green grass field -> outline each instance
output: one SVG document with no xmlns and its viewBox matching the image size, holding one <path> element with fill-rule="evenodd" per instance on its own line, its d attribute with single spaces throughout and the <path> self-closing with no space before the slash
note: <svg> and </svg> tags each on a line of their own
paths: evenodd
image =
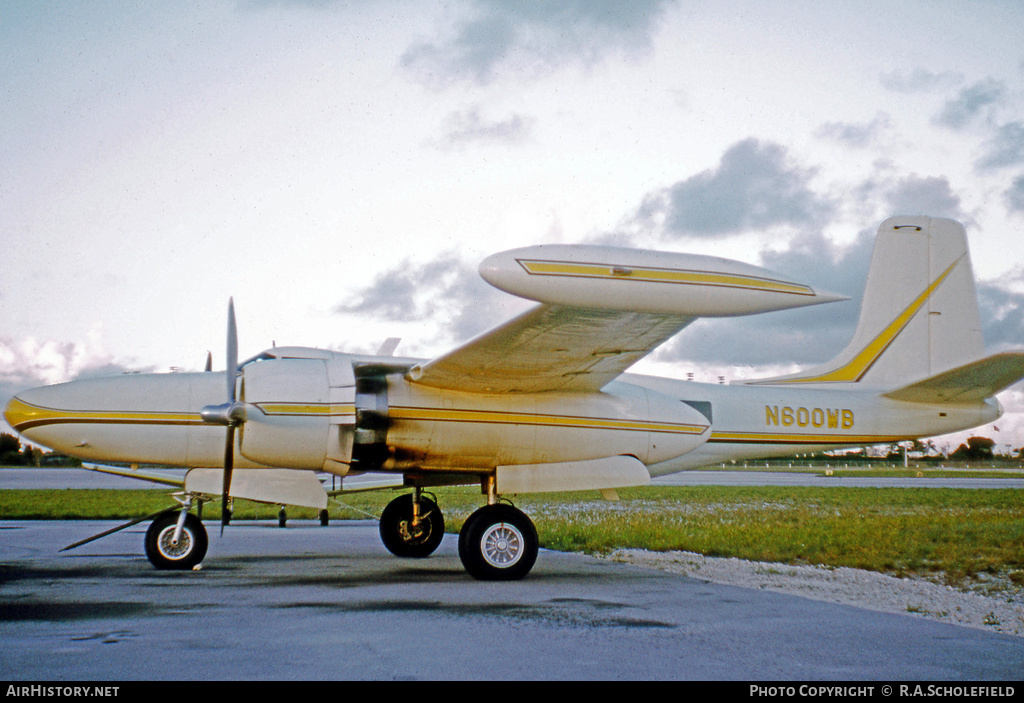
<svg viewBox="0 0 1024 703">
<path fill-rule="evenodd" d="M 597 492 L 522 496 L 515 502 L 535 520 L 542 546 L 556 550 L 604 553 L 619 548 L 690 551 L 702 554 L 781 563 L 855 567 L 897 575 L 923 574 L 958 585 L 986 574 L 1024 585 L 1024 493 L 1012 489 L 711 487 L 648 487 L 619 490 L 620 501 L 604 501 Z M 166 490 L 0 490 L 0 519 L 132 519 L 175 505 Z M 445 514 L 447 531 L 456 533 L 468 515 L 483 503 L 478 489 L 446 488 L 434 492 Z M 395 495 L 394 491 L 345 495 L 329 509 L 332 520 L 376 517 Z M 276 520 L 277 507 L 236 501 L 235 520 Z M 203 518 L 214 521 L 220 519 L 217 501 L 205 504 Z M 313 519 L 316 511 L 289 508 L 291 519 Z"/>
</svg>

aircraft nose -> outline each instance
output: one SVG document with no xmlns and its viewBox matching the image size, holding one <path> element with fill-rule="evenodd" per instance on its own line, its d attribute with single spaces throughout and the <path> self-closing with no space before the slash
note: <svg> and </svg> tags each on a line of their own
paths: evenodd
<svg viewBox="0 0 1024 703">
<path fill-rule="evenodd" d="M 8 400 L 3 412 L 3 418 L 12 429 L 19 434 L 25 434 L 26 430 L 33 428 L 41 418 L 43 408 L 33 404 L 25 399 L 25 395 L 31 395 L 32 391 L 25 391 Z"/>
<path fill-rule="evenodd" d="M 13 429 L 20 432 L 19 427 L 23 425 L 29 419 L 27 411 L 29 407 L 17 394 L 8 401 L 3 413 L 4 418 L 8 425 Z"/>
</svg>

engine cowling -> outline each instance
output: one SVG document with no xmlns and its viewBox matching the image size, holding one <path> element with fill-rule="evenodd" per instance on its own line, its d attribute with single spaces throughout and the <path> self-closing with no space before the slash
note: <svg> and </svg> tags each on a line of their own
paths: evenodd
<svg viewBox="0 0 1024 703">
<path fill-rule="evenodd" d="M 240 398 L 247 406 L 247 419 L 240 431 L 239 450 L 244 457 L 264 465 L 300 469 L 323 470 L 342 475 L 347 473 L 351 459 L 355 385 L 350 363 L 324 358 L 270 358 L 248 364 L 243 368 Z"/>
</svg>

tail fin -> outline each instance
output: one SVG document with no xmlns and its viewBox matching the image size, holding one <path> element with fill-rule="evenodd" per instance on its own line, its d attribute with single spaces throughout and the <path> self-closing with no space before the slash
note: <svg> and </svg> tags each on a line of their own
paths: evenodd
<svg viewBox="0 0 1024 703">
<path fill-rule="evenodd" d="M 847 348 L 827 364 L 798 374 L 771 379 L 767 383 L 817 383 L 856 382 L 886 388 L 901 386 L 974 362 L 985 354 L 973 274 L 964 227 L 954 220 L 923 217 L 892 217 L 880 225 L 875 243 L 857 328 Z"/>
</svg>

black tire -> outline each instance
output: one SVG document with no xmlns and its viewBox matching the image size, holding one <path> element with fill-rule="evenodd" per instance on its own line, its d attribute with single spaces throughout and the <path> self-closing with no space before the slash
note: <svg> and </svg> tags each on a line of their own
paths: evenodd
<svg viewBox="0 0 1024 703">
<path fill-rule="evenodd" d="M 189 570 L 201 563 L 208 549 L 208 536 L 206 530 L 200 519 L 190 513 L 186 515 L 181 537 L 177 545 L 171 544 L 179 516 L 179 512 L 170 512 L 158 517 L 147 530 L 145 540 L 145 552 L 150 561 L 158 570 Z"/>
<path fill-rule="evenodd" d="M 482 507 L 469 517 L 461 530 L 459 540 L 459 554 L 465 568 L 470 575 L 480 580 L 498 581 L 503 580 L 517 580 L 526 576 L 532 568 L 538 555 L 539 543 L 535 527 L 529 517 L 511 505 L 497 504 Z"/>
<path fill-rule="evenodd" d="M 406 558 L 425 558 L 434 552 L 440 544 L 444 535 L 444 519 L 441 511 L 434 501 L 421 496 L 420 505 L 421 518 L 416 528 L 412 528 L 413 506 L 413 498 L 411 494 L 406 494 L 390 502 L 383 512 L 379 524 L 380 535 L 384 546 L 394 555 Z"/>
</svg>

